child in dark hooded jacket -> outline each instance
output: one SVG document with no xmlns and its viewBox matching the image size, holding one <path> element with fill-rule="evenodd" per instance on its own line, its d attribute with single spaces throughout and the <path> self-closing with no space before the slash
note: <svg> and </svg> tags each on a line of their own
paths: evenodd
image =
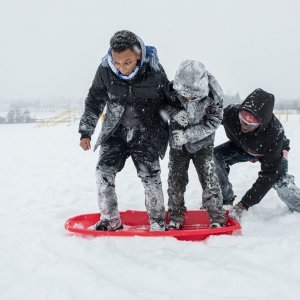
<svg viewBox="0 0 300 300">
<path fill-rule="evenodd" d="M 217 172 L 222 190 L 224 204 L 233 204 L 235 197 L 229 178 L 230 167 L 234 164 L 242 162 L 253 161 L 257 161 L 262 165 L 257 179 L 237 204 L 231 209 L 230 216 L 239 221 L 244 213 L 248 208 L 258 204 L 271 188 L 275 188 L 279 197 L 289 208 L 292 211 L 300 212 L 300 189 L 295 185 L 293 176 L 288 174 L 288 167 L 287 154 L 289 150 L 289 141 L 286 137 L 282 125 L 273 113 L 275 99 L 273 95 L 261 89 L 257 89 L 248 95 L 242 104 L 230 105 L 224 109 L 224 118 L 222 123 L 229 141 L 217 146 L 214 150 L 214 154 L 217 168 Z"/>
<path fill-rule="evenodd" d="M 178 98 L 181 102 L 185 110 L 177 111 L 170 114 L 171 120 L 170 124 L 171 134 L 170 140 L 168 190 L 168 206 L 169 218 L 168 229 L 181 229 L 184 223 L 186 207 L 185 206 L 184 195 L 188 181 L 188 171 L 190 160 L 192 160 L 196 169 L 203 190 L 202 197 L 202 207 L 206 209 L 209 215 L 211 222 L 211 227 L 219 227 L 223 225 L 226 219 L 225 212 L 222 206 L 223 199 L 215 169 L 213 154 L 215 131 L 221 123 L 223 115 L 223 96 L 221 88 L 213 76 L 207 72 L 203 64 L 199 62 L 191 60 L 185 60 L 180 65 L 176 73 L 173 84 L 173 96 Z"/>
</svg>

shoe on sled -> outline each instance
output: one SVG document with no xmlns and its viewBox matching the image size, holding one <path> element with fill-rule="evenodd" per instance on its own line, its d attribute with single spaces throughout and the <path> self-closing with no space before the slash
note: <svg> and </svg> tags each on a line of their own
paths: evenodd
<svg viewBox="0 0 300 300">
<path fill-rule="evenodd" d="M 224 227 L 223 226 L 223 225 L 217 222 L 212 222 L 214 223 L 211 223 L 210 227 L 211 229 L 216 228 Z"/>
<path fill-rule="evenodd" d="M 154 220 L 150 220 L 150 231 L 164 231 L 166 230 L 165 221 L 162 219 L 156 219 Z"/>
<path fill-rule="evenodd" d="M 114 231 L 118 230 L 123 229 L 123 226 L 121 221 L 118 217 L 117 219 L 107 220 L 105 219 L 98 222 L 95 226 L 95 230 L 102 231 Z"/>
<path fill-rule="evenodd" d="M 166 227 L 167 230 L 179 230 L 183 228 L 183 224 L 181 222 L 177 222 L 172 220 L 170 220 Z"/>
</svg>

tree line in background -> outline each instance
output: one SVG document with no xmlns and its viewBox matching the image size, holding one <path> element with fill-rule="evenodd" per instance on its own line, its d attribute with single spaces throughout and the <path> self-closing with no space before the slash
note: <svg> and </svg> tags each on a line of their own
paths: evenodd
<svg viewBox="0 0 300 300">
<path fill-rule="evenodd" d="M 60 97 L 55 98 L 32 100 L 0 100 L 0 111 L 5 112 L 18 109 L 33 111 L 46 111 L 46 112 L 67 110 L 71 108 L 75 108 L 79 110 L 82 110 L 84 106 L 84 98 L 72 99 Z M 296 99 L 276 99 L 275 106 L 276 109 L 281 109 L 300 110 L 300 98 Z M 232 95 L 224 95 L 224 107 L 230 104 L 240 103 L 244 100 L 240 97 L 239 93 Z"/>
</svg>

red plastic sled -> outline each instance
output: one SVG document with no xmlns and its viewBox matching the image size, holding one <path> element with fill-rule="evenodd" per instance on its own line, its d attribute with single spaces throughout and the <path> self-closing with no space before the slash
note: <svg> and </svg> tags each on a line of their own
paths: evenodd
<svg viewBox="0 0 300 300">
<path fill-rule="evenodd" d="M 186 211 L 186 219 L 182 230 L 173 230 L 161 232 L 153 232 L 149 231 L 149 221 L 147 212 L 141 211 L 128 210 L 120 213 L 124 229 L 112 232 L 110 231 L 97 231 L 92 228 L 100 219 L 100 213 L 87 214 L 75 216 L 67 220 L 65 224 L 65 229 L 71 232 L 79 234 L 91 236 L 112 237 L 130 237 L 134 236 L 153 237 L 173 237 L 179 240 L 192 241 L 198 241 L 203 240 L 212 235 L 219 235 L 223 234 L 230 235 L 234 232 L 239 233 L 241 229 L 241 225 L 232 218 L 228 218 L 225 226 L 220 228 L 209 228 L 210 223 L 208 217 L 207 212 L 204 210 Z"/>
</svg>

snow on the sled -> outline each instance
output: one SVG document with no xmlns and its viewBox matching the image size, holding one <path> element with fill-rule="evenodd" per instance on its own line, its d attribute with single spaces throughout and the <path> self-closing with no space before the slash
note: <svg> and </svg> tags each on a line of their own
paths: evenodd
<svg viewBox="0 0 300 300">
<path fill-rule="evenodd" d="M 84 152 L 79 147 L 79 138 L 76 125 L 36 129 L 30 125 L 0 125 L 1 145 L 0 190 L 1 194 L 0 231 L 0 299 L 60 299 L 64 300 L 99 299 L 173 299 L 300 299 L 300 214 L 290 213 L 274 191 L 270 191 L 260 204 L 251 209 L 242 221 L 243 233 L 239 236 L 221 236 L 211 237 L 203 242 L 184 242 L 169 238 L 85 238 L 69 234 L 63 227 L 65 220 L 71 216 L 98 211 L 94 173 L 98 152 Z M 133 209 L 144 210 L 143 189 L 130 158 L 123 171 L 117 177 L 117 190 L 120 210 Z M 290 173 L 296 175 L 296 183 L 300 186 L 300 160 L 298 154 L 300 150 L 299 116 L 290 116 L 289 121 L 283 124 L 291 141 L 290 162 Z M 233 167 L 230 175 L 236 194 L 240 197 L 252 184 L 257 176 L 258 164 L 245 163 Z M 186 195 L 188 209 L 200 208 L 201 191 L 195 171 L 192 165 L 189 172 L 190 180 Z M 166 205 L 167 171 L 168 156 L 162 162 L 162 175 Z M 227 139 L 221 127 L 217 132 L 216 145 Z"/>
</svg>

